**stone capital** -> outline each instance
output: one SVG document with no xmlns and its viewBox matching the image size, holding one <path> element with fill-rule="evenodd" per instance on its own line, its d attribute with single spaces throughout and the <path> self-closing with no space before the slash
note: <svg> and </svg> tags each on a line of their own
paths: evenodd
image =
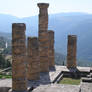
<svg viewBox="0 0 92 92">
<path fill-rule="evenodd" d="M 48 8 L 49 7 L 49 3 L 39 3 L 36 5 L 40 8 Z"/>
</svg>

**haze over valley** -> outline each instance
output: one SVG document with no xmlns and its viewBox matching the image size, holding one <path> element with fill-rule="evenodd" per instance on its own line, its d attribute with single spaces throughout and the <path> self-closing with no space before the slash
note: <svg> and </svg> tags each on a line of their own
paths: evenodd
<svg viewBox="0 0 92 92">
<path fill-rule="evenodd" d="M 67 54 L 67 37 L 70 33 L 71 34 L 77 35 L 77 57 L 78 61 L 87 62 L 92 63 L 92 46 L 91 42 L 92 36 L 91 37 L 92 33 L 92 15 L 90 14 L 76 12 L 74 13 L 63 13 L 53 14 L 49 15 L 49 30 L 51 30 L 55 31 L 55 51 L 60 54 L 62 54 L 64 58 Z M 27 29 L 26 33 L 28 37 L 29 36 L 37 36 L 38 34 L 38 16 L 34 16 L 30 17 L 20 18 L 13 16 L 4 14 L 0 14 L 0 34 L 1 34 L 0 36 L 4 36 L 5 38 L 9 37 L 7 38 L 11 39 L 11 34 L 12 23 L 21 22 L 26 23 Z"/>
</svg>

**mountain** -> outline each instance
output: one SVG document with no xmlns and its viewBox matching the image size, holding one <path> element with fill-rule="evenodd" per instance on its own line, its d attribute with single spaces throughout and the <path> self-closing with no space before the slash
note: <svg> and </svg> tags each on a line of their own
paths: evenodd
<svg viewBox="0 0 92 92">
<path fill-rule="evenodd" d="M 0 33 L 11 33 L 12 31 L 12 23 L 25 23 L 26 24 L 26 28 L 27 32 L 26 30 L 27 35 L 36 36 L 37 36 L 37 28 L 38 24 L 37 20 L 38 20 L 37 16 L 30 17 L 26 18 L 20 18 L 13 16 L 5 14 L 0 14 Z"/>
<path fill-rule="evenodd" d="M 65 13 L 53 14 L 49 15 L 49 26 L 48 24 L 49 28 L 47 29 L 52 30 L 56 31 L 55 32 L 55 48 L 56 52 L 61 53 L 65 55 L 67 54 L 67 36 L 70 34 L 77 35 L 77 54 L 78 60 L 84 61 L 83 60 L 87 61 L 91 61 L 92 59 L 92 46 L 91 42 L 92 36 L 92 16 L 91 14 L 81 13 L 76 12 L 74 13 Z M 20 22 L 26 23 L 27 29 L 26 27 L 27 31 L 26 32 L 27 36 L 37 36 L 38 34 L 38 16 L 34 16 L 30 17 L 22 18 L 21 19 L 14 16 L 2 14 L 0 14 L 0 32 L 11 33 L 12 23 L 18 22 L 22 23 Z"/>
<path fill-rule="evenodd" d="M 55 64 L 58 65 L 66 65 L 65 58 L 66 60 L 66 56 L 60 53 L 56 52 L 55 53 Z"/>
<path fill-rule="evenodd" d="M 55 31 L 56 45 L 55 43 L 56 51 L 64 53 L 68 52 L 67 51 L 67 35 L 72 34 L 77 35 L 77 53 L 78 59 L 82 60 L 86 60 L 91 61 L 92 59 L 92 44 L 89 43 L 91 43 L 92 35 L 91 37 L 92 31 L 91 32 L 92 28 L 92 15 L 86 14 L 78 14 L 80 15 L 76 14 L 78 15 L 74 14 L 59 14 L 55 15 L 54 17 L 54 15 L 50 17 L 50 24 L 48 25 L 53 25 L 52 28 L 49 29 L 54 29 Z"/>
</svg>

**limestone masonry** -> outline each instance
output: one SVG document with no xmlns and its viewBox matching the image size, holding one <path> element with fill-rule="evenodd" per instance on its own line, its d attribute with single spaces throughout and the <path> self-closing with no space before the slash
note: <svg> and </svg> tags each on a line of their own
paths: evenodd
<svg viewBox="0 0 92 92">
<path fill-rule="evenodd" d="M 26 26 L 24 23 L 16 23 L 12 24 L 12 79 L 0 79 L 0 92 L 92 92 L 92 68 L 88 67 L 77 67 L 76 61 L 77 45 L 77 36 L 75 35 L 68 35 L 67 54 L 67 64 L 68 65 L 64 66 L 55 65 L 55 61 L 54 40 L 54 31 L 50 30 L 48 30 L 48 10 L 49 4 L 47 3 L 38 3 L 39 11 L 39 22 L 38 37 L 28 37 L 27 40 L 27 45 L 26 42 L 26 38 L 25 34 Z M 82 82 L 78 85 L 72 85 L 58 84 L 63 78 L 67 78 L 65 77 L 70 78 L 82 80 L 80 81 Z M 8 90 L 11 89 L 13 90 Z"/>
<path fill-rule="evenodd" d="M 48 8 L 49 4 L 41 3 L 38 4 L 39 10 L 39 48 L 40 62 L 40 71 L 43 72 L 48 72 L 49 70 L 49 66 L 48 53 L 48 49 L 49 45 L 48 40 L 49 42 L 48 35 Z"/>
<path fill-rule="evenodd" d="M 26 62 L 25 64 L 26 60 L 26 52 L 25 39 L 25 35 L 26 25 L 23 23 L 15 23 L 13 24 L 12 25 L 12 88 L 13 92 L 27 92 L 27 84 L 26 69 Z"/>
<path fill-rule="evenodd" d="M 48 32 L 49 38 L 48 36 L 49 40 L 49 52 L 48 50 L 49 54 L 49 59 L 48 57 L 49 61 L 49 65 L 50 67 L 54 67 L 55 63 L 54 58 L 54 31 L 49 30 Z"/>
<path fill-rule="evenodd" d="M 70 68 L 76 68 L 76 51 L 77 45 L 76 47 L 77 43 L 77 39 L 76 35 L 68 35 L 68 39 L 67 52 L 67 67 Z"/>
<path fill-rule="evenodd" d="M 28 37 L 28 47 L 27 52 L 28 56 L 27 54 L 28 62 L 27 60 L 28 64 L 27 67 L 28 67 L 27 71 L 28 69 L 27 74 L 28 80 L 36 80 L 40 78 L 40 64 L 39 55 L 39 51 L 38 38 L 37 37 L 33 37 L 32 39 L 32 37 Z"/>
</svg>

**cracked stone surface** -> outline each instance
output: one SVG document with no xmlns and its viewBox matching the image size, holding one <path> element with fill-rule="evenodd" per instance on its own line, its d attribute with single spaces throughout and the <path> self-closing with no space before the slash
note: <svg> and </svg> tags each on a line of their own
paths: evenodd
<svg viewBox="0 0 92 92">
<path fill-rule="evenodd" d="M 81 86 L 81 92 L 92 92 L 92 83 L 82 83 Z"/>
<path fill-rule="evenodd" d="M 33 90 L 32 92 L 79 92 L 80 90 L 80 86 L 72 85 L 68 85 L 56 84 L 53 84 L 49 85 L 41 86 Z"/>
<path fill-rule="evenodd" d="M 12 80 L 10 79 L 0 79 L 0 87 L 11 87 L 12 83 Z"/>
<path fill-rule="evenodd" d="M 92 92 L 92 83 L 82 83 L 79 85 L 72 85 L 58 84 L 53 84 L 49 85 L 51 84 L 47 85 L 42 85 L 33 90 L 32 92 L 62 92 L 60 91 L 65 92 Z"/>
<path fill-rule="evenodd" d="M 52 85 L 51 82 L 53 82 L 53 81 L 57 76 L 58 75 L 62 72 L 60 71 L 70 71 L 65 67 L 67 66 L 55 66 L 55 69 L 50 70 L 50 72 L 44 73 L 40 73 L 40 80 L 32 81 L 28 81 L 28 87 L 33 87 L 31 86 L 38 87 L 34 90 L 38 89 L 42 89 L 43 90 L 44 87 L 47 88 L 48 88 L 48 90 L 46 89 L 46 91 L 34 91 L 32 92 L 61 92 L 62 89 L 62 92 L 78 92 L 77 89 L 78 91 L 79 90 L 79 86 L 74 86 L 76 85 L 72 86 L 74 85 L 62 85 L 58 84 Z M 12 87 L 12 79 L 1 79 L 0 82 L 0 87 Z M 92 92 L 92 89 L 89 88 L 92 88 L 92 84 L 88 83 L 88 84 L 83 83 L 85 84 L 81 84 L 81 88 L 82 92 Z M 77 67 L 80 71 L 84 71 L 89 72 L 90 71 L 90 67 Z M 57 90 L 54 91 L 52 90 L 56 88 L 58 90 L 56 91 Z M 68 91 L 63 91 L 66 89 Z M 90 90 L 88 91 L 83 91 L 85 90 Z M 76 91 L 73 90 L 75 89 L 77 90 Z M 51 91 L 48 91 L 49 89 Z M 69 88 L 70 86 L 70 90 Z M 74 89 L 72 89 L 73 87 Z M 71 91 L 72 90 L 74 91 Z"/>
</svg>

